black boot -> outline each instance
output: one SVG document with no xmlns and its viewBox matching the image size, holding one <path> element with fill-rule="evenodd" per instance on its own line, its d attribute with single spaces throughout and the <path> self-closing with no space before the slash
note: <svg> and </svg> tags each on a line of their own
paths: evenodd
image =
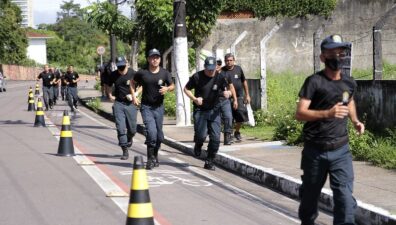
<svg viewBox="0 0 396 225">
<path fill-rule="evenodd" d="M 155 167 L 154 160 L 155 160 L 154 155 L 154 148 L 150 147 L 147 147 L 147 157 L 146 170 L 150 170 Z"/>
<path fill-rule="evenodd" d="M 128 138 L 127 147 L 130 148 L 132 147 L 133 141 L 133 136 L 129 135 L 126 137 Z"/>
<path fill-rule="evenodd" d="M 230 133 L 224 133 L 224 145 L 231 145 L 232 144 L 231 135 Z"/>
<path fill-rule="evenodd" d="M 203 144 L 201 144 L 195 143 L 194 150 L 194 154 L 197 158 L 198 157 L 201 155 L 202 149 Z"/>
<path fill-rule="evenodd" d="M 204 165 L 204 168 L 208 170 L 215 170 L 215 166 L 213 162 L 213 159 L 211 158 L 207 158 Z"/>
<path fill-rule="evenodd" d="M 216 152 L 212 152 L 212 151 L 208 149 L 208 153 L 207 158 L 205 161 L 204 168 L 210 170 L 215 170 L 214 160 L 215 158 Z"/>
<path fill-rule="evenodd" d="M 129 157 L 128 148 L 126 147 L 122 147 L 123 154 L 120 159 L 123 160 L 127 160 Z"/>
</svg>

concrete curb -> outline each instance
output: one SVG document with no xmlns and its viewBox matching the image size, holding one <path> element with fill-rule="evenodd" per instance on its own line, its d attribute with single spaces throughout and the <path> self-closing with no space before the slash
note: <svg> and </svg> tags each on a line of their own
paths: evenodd
<svg viewBox="0 0 396 225">
<path fill-rule="evenodd" d="M 301 181 L 269 168 L 265 168 L 228 155 L 224 153 L 218 153 L 216 157 L 215 163 L 220 166 L 241 176 L 272 189 L 293 199 L 299 199 L 299 189 L 301 185 Z M 356 223 L 362 225 L 396 225 L 396 216 L 391 214 L 390 212 L 381 208 L 372 205 L 357 201 L 358 205 L 355 216 Z M 322 189 L 322 191 L 319 202 L 319 206 L 321 209 L 331 213 L 333 206 L 332 192 L 327 189 Z M 165 136 L 163 143 L 187 154 L 193 155 L 193 146 L 185 144 L 171 138 Z M 84 100 L 80 99 L 81 104 L 90 109 L 97 112 L 100 115 L 109 120 L 114 121 L 114 118 L 112 114 L 100 109 L 96 111 L 92 107 L 88 106 Z M 140 134 L 145 135 L 143 125 L 139 124 L 138 123 L 137 130 Z M 203 151 L 201 158 L 205 157 L 207 151 Z"/>
</svg>

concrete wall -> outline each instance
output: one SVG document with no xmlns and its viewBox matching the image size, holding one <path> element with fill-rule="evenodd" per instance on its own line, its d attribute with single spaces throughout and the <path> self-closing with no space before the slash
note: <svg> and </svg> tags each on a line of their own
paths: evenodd
<svg viewBox="0 0 396 225">
<path fill-rule="evenodd" d="M 46 39 L 40 39 L 36 38 L 34 39 L 29 39 L 28 44 L 27 52 L 27 56 L 28 58 L 33 60 L 40 64 L 47 64 L 47 56 L 46 43 Z"/>
<path fill-rule="evenodd" d="M 367 127 L 372 131 L 383 132 L 385 128 L 396 128 L 396 80 L 389 80 L 387 81 L 384 80 L 380 81 L 358 81 L 358 88 L 355 97 L 356 104 L 359 117 L 362 121 L 364 118 Z"/>
<path fill-rule="evenodd" d="M 282 19 L 268 18 L 263 21 L 251 19 L 219 20 L 203 49 L 207 51 L 212 51 L 213 45 L 220 41 L 218 48 L 222 51 L 227 52 L 235 39 L 244 31 L 248 32 L 247 36 L 240 43 L 236 48 L 237 63 L 242 66 L 249 78 L 256 78 L 260 69 L 260 41 L 274 26 L 278 22 L 283 25 L 268 42 L 267 47 L 267 69 L 277 72 L 288 70 L 293 70 L 297 72 L 310 73 L 313 71 L 313 34 L 326 20 L 320 17 L 309 17 L 304 19 Z M 393 6 L 395 0 L 339 0 L 336 10 L 333 12 L 332 21 L 324 30 L 322 37 L 335 33 L 341 34 L 345 40 L 351 41 L 354 45 L 353 58 L 353 68 L 359 68 L 366 69 L 372 67 L 372 28 L 377 21 Z M 382 32 L 383 36 L 383 58 L 390 63 L 396 64 L 396 15 L 393 15 L 385 26 Z"/>
</svg>

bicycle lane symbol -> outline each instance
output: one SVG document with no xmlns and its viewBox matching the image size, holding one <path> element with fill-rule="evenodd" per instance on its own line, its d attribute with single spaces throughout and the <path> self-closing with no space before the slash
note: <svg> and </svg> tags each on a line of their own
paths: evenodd
<svg viewBox="0 0 396 225">
<path fill-rule="evenodd" d="M 191 173 L 184 172 L 182 171 L 160 170 L 154 170 L 152 171 L 147 171 L 148 179 L 148 183 L 150 187 L 159 187 L 165 185 L 170 185 L 178 183 L 189 186 L 196 187 L 208 187 L 213 185 L 212 183 L 201 179 L 194 179 L 184 178 L 187 176 L 191 176 Z M 120 171 L 121 175 L 131 175 L 133 171 Z"/>
</svg>

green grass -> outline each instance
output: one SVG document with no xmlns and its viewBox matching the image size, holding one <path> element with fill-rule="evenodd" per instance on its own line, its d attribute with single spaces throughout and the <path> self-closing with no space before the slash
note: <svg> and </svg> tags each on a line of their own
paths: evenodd
<svg viewBox="0 0 396 225">
<path fill-rule="evenodd" d="M 388 63 L 385 61 L 383 65 L 383 80 L 396 80 L 396 64 L 392 64 Z M 371 69 L 355 69 L 352 71 L 352 75 L 355 79 L 360 80 L 372 80 L 373 78 L 373 70 Z"/>
<path fill-rule="evenodd" d="M 241 129 L 241 133 L 246 136 L 253 137 L 263 141 L 271 141 L 273 137 L 274 133 L 275 127 L 269 126 L 256 126 L 258 127 L 243 126 Z"/>
</svg>

